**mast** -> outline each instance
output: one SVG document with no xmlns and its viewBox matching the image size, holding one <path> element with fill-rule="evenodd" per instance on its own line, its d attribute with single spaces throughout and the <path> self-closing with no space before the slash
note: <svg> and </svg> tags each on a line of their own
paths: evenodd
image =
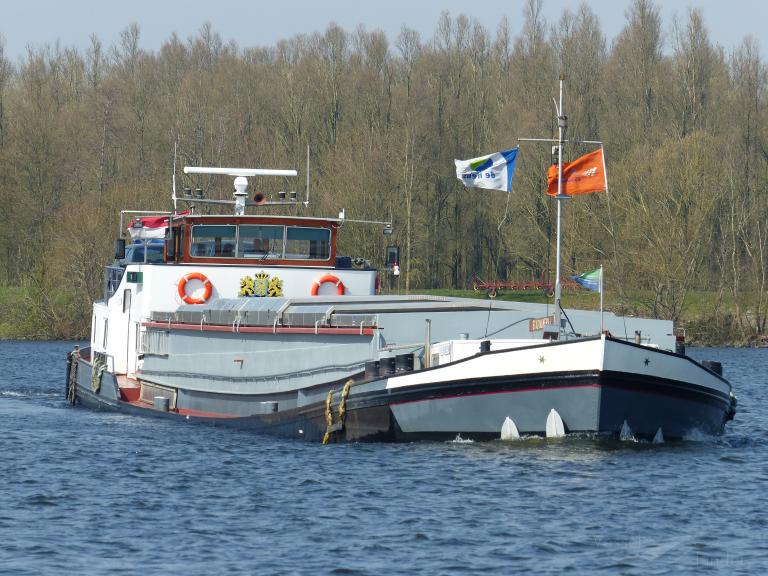
<svg viewBox="0 0 768 576">
<path fill-rule="evenodd" d="M 555 325 L 558 331 L 558 335 L 562 334 L 561 319 L 561 240 L 562 218 L 562 201 L 569 199 L 570 197 L 562 192 L 563 145 L 567 126 L 567 117 L 563 112 L 563 89 L 564 75 L 561 73 L 559 81 L 559 106 L 556 111 L 558 115 L 558 192 L 556 197 L 557 203 L 556 253 L 555 305 Z"/>
<path fill-rule="evenodd" d="M 555 309 L 554 314 L 554 322 L 557 332 L 558 338 L 564 333 L 561 322 L 563 316 L 561 302 L 562 235 L 563 201 L 568 200 L 572 197 L 563 191 L 563 150 L 564 144 L 595 144 L 603 146 L 603 142 L 595 140 L 566 139 L 567 123 L 567 117 L 564 113 L 563 104 L 564 82 L 564 74 L 561 73 L 559 79 L 559 102 L 553 98 L 557 116 L 558 126 L 558 138 L 518 138 L 518 142 L 545 142 L 553 144 L 551 148 L 554 162 L 556 153 L 557 169 L 557 194 L 553 196 L 557 202 L 556 251 L 556 274 L 554 288 Z M 605 172 L 604 159 L 603 157 L 603 172 Z M 550 181 L 548 169 L 548 187 Z"/>
</svg>

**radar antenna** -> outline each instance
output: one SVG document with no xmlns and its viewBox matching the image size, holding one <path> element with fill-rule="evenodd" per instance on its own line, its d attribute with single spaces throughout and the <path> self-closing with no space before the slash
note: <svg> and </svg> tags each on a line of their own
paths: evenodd
<svg viewBox="0 0 768 576">
<path fill-rule="evenodd" d="M 286 193 L 282 192 L 277 193 L 282 200 L 268 202 L 263 194 L 257 193 L 253 200 L 248 200 L 248 182 L 247 177 L 262 176 L 272 176 L 293 177 L 297 176 L 297 171 L 292 169 L 231 168 L 219 167 L 195 167 L 185 166 L 183 170 L 185 174 L 197 174 L 222 175 L 234 177 L 234 200 L 222 200 L 206 199 L 198 197 L 193 200 L 191 194 L 187 197 L 186 190 L 184 200 L 190 202 L 214 204 L 221 204 L 234 205 L 234 215 L 244 215 L 246 206 L 296 204 L 296 192 L 290 192 L 290 200 L 284 200 Z"/>
</svg>

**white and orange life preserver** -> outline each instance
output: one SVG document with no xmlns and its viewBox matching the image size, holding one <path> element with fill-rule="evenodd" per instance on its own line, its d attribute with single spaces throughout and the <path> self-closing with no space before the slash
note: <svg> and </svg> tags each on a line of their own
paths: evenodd
<svg viewBox="0 0 768 576">
<path fill-rule="evenodd" d="M 341 296 L 345 294 L 345 287 L 341 280 L 337 277 L 331 274 L 326 274 L 321 277 L 313 282 L 311 290 L 311 296 L 317 296 L 320 286 L 325 283 L 331 283 L 335 284 L 337 291 L 337 295 Z"/>
<path fill-rule="evenodd" d="M 183 276 L 178 283 L 178 295 L 186 304 L 203 304 L 209 299 L 212 293 L 213 286 L 209 279 L 203 274 L 199 272 L 192 272 Z M 196 279 L 202 282 L 204 290 L 202 297 L 198 298 L 193 298 L 186 293 L 186 285 L 188 281 Z"/>
</svg>

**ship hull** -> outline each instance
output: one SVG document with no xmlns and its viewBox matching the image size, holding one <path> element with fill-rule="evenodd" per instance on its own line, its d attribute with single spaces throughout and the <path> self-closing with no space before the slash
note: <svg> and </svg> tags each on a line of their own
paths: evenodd
<svg viewBox="0 0 768 576">
<path fill-rule="evenodd" d="M 199 409 L 205 406 L 201 396 L 194 399 L 195 410 L 182 406 L 170 411 L 156 410 L 153 405 L 135 400 L 127 401 L 114 374 L 103 371 L 98 392 L 94 392 L 92 366 L 86 359 L 77 360 L 75 402 L 89 408 L 116 410 L 127 413 L 252 430 L 256 432 L 311 441 L 400 441 L 465 439 L 480 440 L 499 438 L 503 422 L 509 417 L 522 435 L 545 436 L 547 417 L 553 409 L 562 419 L 566 433 L 613 435 L 630 432 L 634 437 L 650 439 L 660 433 L 666 440 L 682 438 L 695 431 L 707 434 L 721 434 L 734 409 L 727 382 L 687 357 L 628 344 L 596 340 L 589 345 L 606 355 L 602 369 L 525 370 L 526 364 L 549 356 L 554 364 L 573 364 L 591 348 L 568 343 L 483 354 L 430 369 L 365 381 L 360 373 L 351 379 L 318 384 L 301 392 L 312 401 L 292 406 L 277 396 L 272 404 L 266 396 L 225 400 L 242 403 L 234 413 L 225 414 Z M 662 371 L 678 378 L 627 370 L 608 369 L 614 364 L 662 365 Z M 211 406 L 222 406 L 224 400 L 207 393 Z M 265 404 L 274 406 L 275 410 L 263 413 Z"/>
</svg>

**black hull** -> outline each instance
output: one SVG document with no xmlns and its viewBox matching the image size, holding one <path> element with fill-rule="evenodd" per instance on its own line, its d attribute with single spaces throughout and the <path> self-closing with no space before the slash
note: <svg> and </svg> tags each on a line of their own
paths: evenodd
<svg viewBox="0 0 768 576">
<path fill-rule="evenodd" d="M 201 416 L 159 411 L 147 406 L 121 401 L 112 378 L 105 378 L 100 393 L 95 393 L 81 380 L 76 387 L 76 403 L 91 409 L 117 411 L 128 414 L 235 428 L 276 436 L 318 442 L 325 440 L 339 442 L 403 442 L 423 440 L 451 440 L 460 435 L 463 439 L 482 440 L 498 439 L 505 413 L 516 421 L 522 434 L 545 435 L 546 412 L 553 406 L 561 414 L 568 432 L 617 436 L 626 420 L 637 438 L 652 439 L 660 427 L 666 440 L 680 439 L 694 429 L 707 434 L 720 434 L 732 414 L 731 399 L 719 392 L 692 384 L 659 379 L 648 379 L 625 373 L 589 372 L 530 375 L 410 386 L 404 389 L 383 389 L 358 393 L 353 390 L 345 401 L 344 417 L 340 416 L 341 390 L 337 384 L 332 405 L 330 427 L 325 402 L 318 402 L 299 408 L 242 417 Z M 462 416 L 468 423 L 457 427 L 449 425 L 451 421 L 461 421 Z M 535 422 L 528 424 L 525 419 L 530 414 L 536 414 Z M 446 424 L 445 413 L 453 414 Z"/>
</svg>

